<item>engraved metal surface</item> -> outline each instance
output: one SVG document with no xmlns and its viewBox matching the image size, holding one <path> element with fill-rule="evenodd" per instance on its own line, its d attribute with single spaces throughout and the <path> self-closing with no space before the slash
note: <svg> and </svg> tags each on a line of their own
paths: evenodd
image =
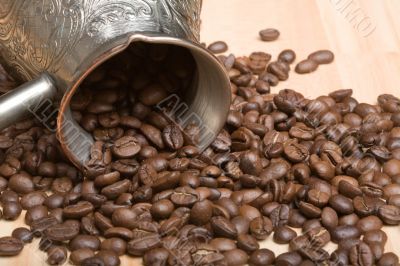
<svg viewBox="0 0 400 266">
<path fill-rule="evenodd" d="M 13 75 L 23 80 L 30 80 L 46 71 L 65 82 L 69 84 L 67 75 L 74 75 L 76 70 L 85 59 L 94 58 L 103 52 L 102 46 L 129 33 L 147 32 L 165 35 L 195 42 L 198 41 L 199 35 L 201 0 L 61 0 L 0 0 L 0 53 L 2 57 L 2 63 L 6 65 Z"/>
</svg>

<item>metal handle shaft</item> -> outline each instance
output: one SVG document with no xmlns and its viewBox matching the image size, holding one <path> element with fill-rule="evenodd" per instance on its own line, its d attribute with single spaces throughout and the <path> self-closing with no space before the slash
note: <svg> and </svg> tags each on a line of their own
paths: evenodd
<svg viewBox="0 0 400 266">
<path fill-rule="evenodd" d="M 35 112 L 35 110 L 38 110 L 42 104 L 53 100 L 57 91 L 51 78 L 47 74 L 43 74 L 37 78 L 24 84 L 0 97 L 0 130 L 4 130 L 3 129 Z"/>
</svg>

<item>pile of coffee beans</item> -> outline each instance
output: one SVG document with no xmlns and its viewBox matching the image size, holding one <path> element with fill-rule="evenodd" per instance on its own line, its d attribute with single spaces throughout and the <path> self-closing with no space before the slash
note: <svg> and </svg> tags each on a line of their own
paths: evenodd
<svg viewBox="0 0 400 266">
<path fill-rule="evenodd" d="M 194 124 L 182 129 L 173 118 L 157 108 L 157 104 L 173 93 L 180 95 L 190 86 L 195 69 L 191 56 L 177 48 L 161 45 L 145 45 L 139 43 L 123 54 L 106 63 L 89 76 L 71 103 L 74 117 L 95 139 L 85 171 L 81 172 L 71 165 L 63 154 L 55 135 L 32 118 L 9 127 L 0 133 L 0 200 L 3 220 L 16 220 L 24 209 L 26 227 L 16 228 L 10 236 L 0 238 L 0 256 L 15 256 L 35 238 L 40 238 L 39 249 L 47 253 L 47 263 L 58 266 L 68 260 L 74 265 L 119 265 L 122 254 L 143 258 L 143 265 L 303 265 L 348 265 L 373 266 L 399 265 L 398 255 L 384 250 L 388 237 L 382 229 L 384 225 L 396 226 L 400 224 L 400 99 L 392 95 L 379 95 L 377 104 L 360 103 L 352 96 L 352 89 L 340 90 L 309 100 L 300 93 L 289 88 L 270 95 L 270 87 L 286 79 L 297 56 L 293 50 L 284 50 L 271 62 L 272 55 L 258 51 L 244 57 L 218 56 L 231 79 L 232 103 L 225 127 L 205 151 L 198 150 L 199 125 Z M 323 50 L 314 53 L 296 67 L 303 73 L 310 72 L 311 66 L 333 62 L 333 53 Z M 260 241 L 270 238 L 279 245 L 286 245 L 289 251 L 282 254 L 261 246 Z M 222 41 L 209 46 L 216 51 L 225 51 L 228 47 Z M 323 248 L 330 242 L 337 243 L 337 249 L 331 254 Z"/>
</svg>

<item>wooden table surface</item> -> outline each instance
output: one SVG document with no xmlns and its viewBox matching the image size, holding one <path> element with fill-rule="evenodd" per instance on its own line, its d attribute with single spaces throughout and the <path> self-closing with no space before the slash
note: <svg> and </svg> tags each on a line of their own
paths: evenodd
<svg viewBox="0 0 400 266">
<path fill-rule="evenodd" d="M 339 88 L 353 88 L 355 97 L 360 101 L 375 103 L 378 94 L 389 93 L 399 96 L 400 74 L 400 1 L 396 0 L 211 0 L 204 0 L 202 20 L 202 41 L 208 43 L 218 40 L 225 40 L 229 45 L 229 51 L 237 55 L 247 55 L 253 51 L 265 51 L 276 57 L 281 50 L 290 48 L 296 51 L 298 60 L 306 58 L 310 52 L 320 49 L 330 49 L 337 55 L 333 64 L 320 67 L 317 72 L 307 75 L 299 75 L 292 72 L 288 81 L 280 83 L 278 87 L 273 89 L 273 93 L 284 88 L 294 88 L 308 97 L 314 97 Z M 20 256 L 11 258 L 0 258 L 0 266 L 30 265 L 46 265 L 44 253 L 38 250 L 38 241 L 26 246 Z M 388 227 L 384 229 L 390 236 L 386 249 L 400 255 L 400 245 L 396 244 L 400 234 L 400 227 Z M 280 38 L 273 42 L 261 42 L 258 37 L 258 30 L 269 27 L 278 28 L 281 33 Z M 0 222 L 1 233 L 5 236 L 11 234 L 13 228 L 24 225 L 22 217 L 17 222 Z M 278 245 L 273 243 L 271 237 L 261 245 L 271 249 L 277 254 L 287 251 L 287 245 Z M 125 256 L 122 260 L 122 265 L 141 265 L 141 260 Z M 335 244 L 330 244 L 327 249 L 331 251 L 335 249 Z"/>
</svg>

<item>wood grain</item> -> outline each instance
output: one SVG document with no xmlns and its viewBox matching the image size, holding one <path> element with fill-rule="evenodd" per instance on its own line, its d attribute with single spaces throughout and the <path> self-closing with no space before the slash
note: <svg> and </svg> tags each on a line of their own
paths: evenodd
<svg viewBox="0 0 400 266">
<path fill-rule="evenodd" d="M 317 72 L 307 75 L 298 75 L 293 72 L 287 82 L 282 82 L 273 92 L 283 88 L 293 88 L 301 92 L 308 97 L 314 97 L 339 88 L 352 88 L 357 99 L 364 102 L 375 103 L 378 95 L 384 93 L 391 93 L 399 96 L 400 72 L 400 1 L 395 0 L 251 0 L 204 0 L 202 31 L 202 41 L 208 43 L 218 40 L 225 40 L 230 46 L 229 52 L 239 55 L 247 55 L 251 52 L 256 50 L 268 52 L 276 57 L 282 49 L 289 48 L 296 50 L 298 61 L 307 57 L 309 53 L 319 49 L 329 49 L 335 52 L 336 58 L 333 64 L 320 67 Z M 20 256 L 12 258 L 0 258 L 0 265 L 6 266 L 27 265 L 45 265 L 45 254 L 38 250 L 38 243 L 36 242 L 26 246 Z M 276 42 L 261 42 L 258 37 L 258 31 L 268 27 L 278 28 L 282 34 Z M 397 240 L 400 235 L 399 227 L 386 227 L 389 238 L 386 248 L 400 255 L 400 245 L 396 244 Z M 9 235 L 15 227 L 24 225 L 22 218 L 15 222 L 0 221 L 1 235 Z M 287 251 L 287 246 L 274 244 L 270 238 L 261 245 L 274 250 L 276 254 Z M 122 265 L 141 265 L 141 260 L 125 256 L 122 260 Z M 331 251 L 335 249 L 335 245 L 330 244 L 327 249 Z M 373 26 L 366 27 L 366 20 Z"/>
</svg>

